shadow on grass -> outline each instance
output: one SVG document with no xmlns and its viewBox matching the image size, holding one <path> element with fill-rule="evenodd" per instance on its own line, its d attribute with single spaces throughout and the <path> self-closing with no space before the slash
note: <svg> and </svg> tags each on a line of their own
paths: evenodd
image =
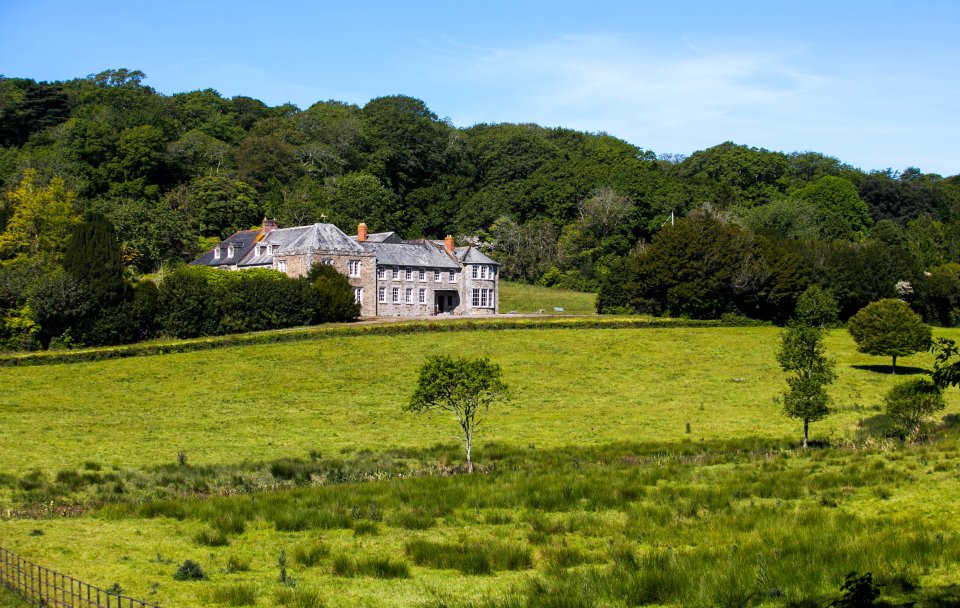
<svg viewBox="0 0 960 608">
<path fill-rule="evenodd" d="M 891 375 L 891 365 L 853 365 L 852 368 L 859 370 Z M 897 365 L 896 370 L 896 376 L 904 375 L 902 376 L 921 374 L 929 374 L 930 370 L 923 368 Z"/>
</svg>

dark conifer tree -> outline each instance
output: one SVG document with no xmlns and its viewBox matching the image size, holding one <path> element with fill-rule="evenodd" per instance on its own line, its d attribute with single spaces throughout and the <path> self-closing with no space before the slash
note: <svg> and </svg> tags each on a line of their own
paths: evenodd
<svg viewBox="0 0 960 608">
<path fill-rule="evenodd" d="M 75 227 L 65 253 L 64 268 L 84 286 L 97 304 L 104 306 L 119 302 L 125 296 L 125 285 L 123 279 L 124 269 L 120 244 L 114 226 L 104 215 L 94 212 L 88 212 L 81 223 Z"/>
</svg>

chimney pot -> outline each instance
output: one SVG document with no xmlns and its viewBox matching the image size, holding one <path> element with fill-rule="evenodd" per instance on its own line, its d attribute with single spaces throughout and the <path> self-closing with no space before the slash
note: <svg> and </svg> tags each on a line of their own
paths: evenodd
<svg viewBox="0 0 960 608">
<path fill-rule="evenodd" d="M 447 235 L 444 240 L 444 246 L 447 252 L 452 254 L 454 250 L 454 239 L 452 235 Z"/>
<path fill-rule="evenodd" d="M 273 219 L 268 218 L 264 217 L 262 224 L 262 233 L 266 233 L 270 231 L 278 228 L 277 222 Z"/>
<path fill-rule="evenodd" d="M 362 242 L 367 240 L 367 225 L 362 222 L 358 225 L 357 240 Z"/>
</svg>

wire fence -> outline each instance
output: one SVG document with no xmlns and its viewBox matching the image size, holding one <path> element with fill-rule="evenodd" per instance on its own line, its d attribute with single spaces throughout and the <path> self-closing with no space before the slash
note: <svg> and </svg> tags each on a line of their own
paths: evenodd
<svg viewBox="0 0 960 608">
<path fill-rule="evenodd" d="M 0 583 L 18 595 L 32 606 L 47 608 L 160 608 L 156 605 L 105 590 L 29 561 L 12 552 L 0 547 Z"/>
</svg>

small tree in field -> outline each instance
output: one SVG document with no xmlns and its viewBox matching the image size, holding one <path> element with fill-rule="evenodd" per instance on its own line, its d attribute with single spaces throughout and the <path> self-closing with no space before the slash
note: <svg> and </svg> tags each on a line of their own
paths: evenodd
<svg viewBox="0 0 960 608">
<path fill-rule="evenodd" d="M 442 355 L 429 356 L 420 369 L 418 384 L 405 410 L 419 413 L 434 409 L 446 410 L 453 413 L 462 432 L 468 472 L 473 473 L 471 454 L 475 432 L 488 413 L 490 405 L 508 400 L 507 386 L 501 379 L 501 367 L 485 358 L 472 359 L 460 357 L 456 358 Z"/>
<path fill-rule="evenodd" d="M 886 413 L 892 418 L 912 437 L 916 439 L 922 438 L 925 433 L 929 418 L 945 408 L 945 402 L 943 398 L 941 389 L 932 381 L 926 378 L 916 378 L 901 383 L 893 387 L 885 397 Z"/>
<path fill-rule="evenodd" d="M 783 333 L 781 349 L 776 356 L 783 370 L 788 373 L 787 383 L 789 388 L 784 397 L 784 406 L 787 416 L 803 419 L 803 448 L 808 447 L 809 424 L 825 417 L 830 413 L 829 398 L 825 387 L 835 379 L 832 362 L 824 355 L 823 336 L 820 329 L 800 322 L 792 322 Z"/>
<path fill-rule="evenodd" d="M 913 312 L 905 302 L 895 299 L 884 299 L 871 303 L 862 309 L 848 321 L 848 329 L 857 344 L 858 351 L 871 355 L 892 356 L 892 373 L 895 374 L 897 356 L 904 356 L 926 350 L 931 344 L 932 329 L 921 321 L 920 316 Z"/>
</svg>

